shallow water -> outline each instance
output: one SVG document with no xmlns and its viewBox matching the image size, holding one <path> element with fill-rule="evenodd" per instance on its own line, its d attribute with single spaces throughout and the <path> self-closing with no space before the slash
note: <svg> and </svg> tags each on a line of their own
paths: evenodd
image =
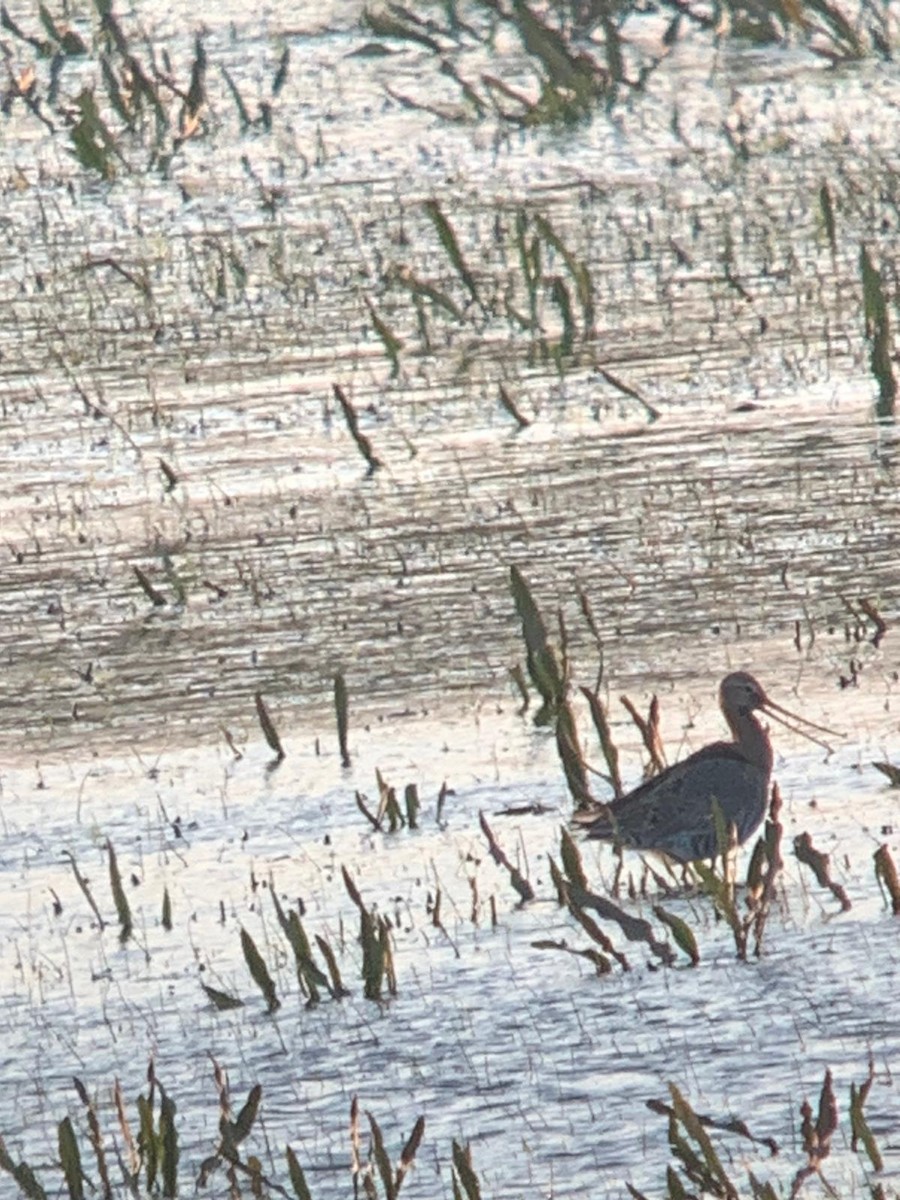
<svg viewBox="0 0 900 1200">
<path fill-rule="evenodd" d="M 486 1195 L 622 1196 L 626 1179 L 656 1195 L 667 1159 L 665 1121 L 644 1107 L 674 1081 L 700 1112 L 741 1117 L 782 1151 L 759 1168 L 787 1182 L 802 1163 L 798 1109 L 831 1067 L 845 1125 L 849 1084 L 877 1071 L 867 1111 L 886 1161 L 885 1188 L 897 1190 L 897 932 L 875 882 L 870 855 L 883 840 L 898 857 L 898 799 L 869 763 L 891 756 L 897 728 L 892 620 L 897 608 L 896 432 L 874 422 L 858 285 L 859 237 L 890 240 L 893 214 L 879 125 L 853 119 L 895 99 L 896 82 L 865 66 L 836 80 L 804 60 L 735 55 L 696 99 L 692 154 L 668 130 L 672 94 L 702 69 L 684 53 L 656 78 L 653 103 L 562 136 L 455 127 L 384 101 L 387 78 L 403 93 L 422 84 L 422 56 L 406 51 L 389 62 L 345 57 L 365 39 L 353 10 L 293 41 L 295 65 L 271 135 L 239 135 L 227 95 L 212 90 L 212 128 L 176 161 L 175 183 L 137 172 L 109 189 L 86 185 L 61 147 L 20 121 L 5 157 L 0 504 L 8 556 L 0 592 L 0 695 L 3 1055 L 0 1131 L 15 1157 L 46 1165 L 66 1111 L 83 1131 L 70 1076 L 82 1078 L 113 1138 L 112 1080 L 120 1078 L 132 1121 L 149 1059 L 177 1104 L 185 1180 L 216 1144 L 218 1113 L 210 1055 L 228 1071 L 237 1109 L 254 1083 L 263 1083 L 262 1126 L 247 1144 L 278 1180 L 290 1140 L 318 1197 L 347 1194 L 351 1095 L 378 1119 L 395 1158 L 420 1112 L 427 1132 L 404 1195 L 449 1195 L 450 1140 L 469 1141 Z M 846 914 L 791 856 L 760 961 L 736 963 L 729 934 L 698 898 L 665 901 L 697 930 L 702 964 L 657 971 L 646 950 L 609 931 L 633 968 L 597 979 L 586 960 L 533 946 L 550 938 L 583 949 L 587 937 L 558 907 L 547 864 L 571 809 L 551 735 L 533 728 L 507 676 L 524 652 L 508 584 L 511 564 L 525 572 L 548 619 L 562 612 L 574 684 L 595 684 L 602 654 L 579 609 L 577 588 L 588 595 L 602 640 L 603 685 L 631 784 L 641 777 L 639 745 L 616 696 L 659 697 L 671 760 L 720 734 L 715 685 L 729 668 L 752 667 L 777 699 L 846 734 L 830 757 L 780 730 L 775 738 L 786 838 L 808 829 L 854 903 Z M 514 325 L 499 298 L 526 307 L 513 238 L 517 209 L 542 214 L 592 272 L 596 324 L 559 371 L 539 338 Z M 268 893 L 269 881 L 335 949 L 352 997 L 305 1010 Z M 399 994 L 383 1006 L 362 1000 L 356 915 L 339 868 L 392 920 Z M 276 15 L 229 30 L 217 9 L 206 48 L 249 88 L 272 55 Z M 418 783 L 424 806 L 419 832 L 373 833 L 353 798 L 358 789 L 377 805 L 376 767 L 396 787 Z M 468 303 L 419 201 L 439 198 L 476 270 L 484 308 Z M 459 321 L 429 308 L 425 338 L 408 294 L 390 283 L 391 263 L 433 281 L 467 311 Z M 264 951 L 284 1006 L 270 1018 L 241 958 L 241 926 Z M 333 399 L 332 383 L 348 392 L 384 468 L 368 477 Z M 136 920 L 134 940 L 118 945 L 105 840 L 114 844 Z M 722 148 L 719 123 L 735 97 L 736 87 L 755 151 L 741 166 Z M 481 811 L 537 895 L 522 908 L 477 826 Z M 330 696 L 339 669 L 351 689 L 351 768 L 340 767 Z M 838 253 L 827 246 L 816 201 L 825 163 L 841 205 Z M 858 1163 L 841 1140 L 825 1170 L 844 1195 L 863 1194 Z M 254 692 L 263 692 L 288 753 L 274 770 L 254 712 Z M 366 297 L 405 343 L 396 379 L 373 328 Z M 610 852 L 590 845 L 584 865 L 600 891 L 613 875 Z M 207 1005 L 199 980 L 242 997 L 247 1007 L 220 1014 Z M 497 400 L 502 381 L 534 424 L 518 433 Z M 108 925 L 100 931 L 64 855 L 74 856 Z M 159 22 L 155 35 L 189 65 L 191 40 Z M 889 623 L 879 645 L 859 598 L 868 598 Z M 168 601 L 156 610 L 136 582 L 138 565 Z M 558 337 L 559 313 L 541 298 L 545 339 Z M 578 709 L 583 745 L 599 764 L 587 711 Z M 261 180 L 281 190 L 272 216 L 261 207 Z M 636 403 L 597 373 L 599 365 L 644 397 Z M 137 290 L 103 258 L 147 278 L 148 293 Z M 171 897 L 174 931 L 161 928 L 163 891 Z M 735 1173 L 761 1156 L 738 1143 Z M 534 804 L 550 811 L 502 817 L 501 809 Z M 445 933 L 431 922 L 438 889 Z"/>
</svg>

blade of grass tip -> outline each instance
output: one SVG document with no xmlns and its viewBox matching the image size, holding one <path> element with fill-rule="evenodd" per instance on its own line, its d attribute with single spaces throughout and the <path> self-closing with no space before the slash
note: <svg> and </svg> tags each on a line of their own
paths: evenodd
<svg viewBox="0 0 900 1200">
<path fill-rule="evenodd" d="M 363 908 L 360 913 L 360 938 L 363 954 L 362 973 L 364 984 L 364 998 L 371 1001 L 381 1001 L 385 968 L 384 953 L 373 915 Z"/>
<path fill-rule="evenodd" d="M 837 250 L 836 241 L 836 226 L 835 211 L 831 191 L 827 182 L 823 182 L 820 187 L 818 196 L 820 209 L 826 234 L 832 255 L 836 255 Z"/>
<path fill-rule="evenodd" d="M 551 878 L 557 893 L 558 904 L 561 906 L 567 905 L 567 884 L 566 879 L 563 873 L 549 854 L 547 854 Z"/>
<path fill-rule="evenodd" d="M 638 403 L 643 409 L 651 424 L 661 416 L 660 411 L 656 408 L 639 392 L 603 367 L 597 365 L 596 370 L 607 383 L 622 394 Z"/>
<path fill-rule="evenodd" d="M 277 97 L 282 90 L 287 79 L 290 62 L 290 48 L 284 45 L 272 84 L 272 93 L 273 97 Z"/>
<path fill-rule="evenodd" d="M 871 599 L 866 597 L 860 597 L 859 602 L 860 611 L 875 625 L 875 631 L 871 638 L 872 645 L 877 649 L 888 630 L 888 625 Z"/>
<path fill-rule="evenodd" d="M 421 1114 L 415 1123 L 409 1138 L 403 1148 L 395 1177 L 395 1190 L 399 1192 L 402 1180 L 413 1164 L 424 1134 L 425 1126 L 425 1117 Z"/>
<path fill-rule="evenodd" d="M 435 821 L 438 826 L 442 826 L 443 810 L 448 795 L 452 794 L 445 780 L 443 781 L 438 793 L 436 808 Z"/>
<path fill-rule="evenodd" d="M 70 1200 L 84 1200 L 83 1174 L 81 1164 L 80 1154 L 71 1121 L 67 1115 L 58 1125 L 58 1143 L 60 1162 L 65 1178 Z"/>
<path fill-rule="evenodd" d="M 423 202 L 423 207 L 435 228 L 442 246 L 450 261 L 475 303 L 481 305 L 476 282 L 463 257 L 455 232 L 444 214 L 438 201 L 430 199 Z"/>
<path fill-rule="evenodd" d="M 780 1193 L 776 1192 L 774 1187 L 769 1181 L 762 1181 L 757 1178 L 753 1171 L 748 1170 L 748 1181 L 751 1187 L 753 1200 L 781 1200 Z"/>
<path fill-rule="evenodd" d="M 407 824 L 410 830 L 414 830 L 418 828 L 418 816 L 420 808 L 420 803 L 417 784 L 413 783 L 405 785 L 404 794 L 404 799 Z"/>
<path fill-rule="evenodd" d="M 366 910 L 360 894 L 352 878 L 346 868 L 342 865 L 341 870 L 344 883 L 347 891 L 350 897 L 353 902 L 361 912 L 365 912 Z"/>
<path fill-rule="evenodd" d="M 892 912 L 896 916 L 900 916 L 900 879 L 898 873 L 887 844 L 882 844 L 873 855 L 875 866 L 875 874 L 880 886 L 884 887 L 890 899 Z"/>
<path fill-rule="evenodd" d="M 316 934 L 315 939 L 326 962 L 327 967 L 331 982 L 331 993 L 334 998 L 338 999 L 351 995 L 349 991 L 343 984 L 342 979 L 333 950 L 324 938 Z"/>
<path fill-rule="evenodd" d="M 452 1143 L 452 1157 L 453 1167 L 466 1194 L 467 1200 L 480 1200 L 481 1196 L 479 1182 L 471 1161 L 471 1150 L 468 1145 L 464 1148 L 454 1139 Z"/>
<path fill-rule="evenodd" d="M 407 265 L 390 266 L 385 275 L 386 281 L 403 287 L 419 302 L 426 299 L 458 321 L 462 321 L 464 317 L 463 309 L 446 293 L 427 281 L 417 277 Z"/>
<path fill-rule="evenodd" d="M 654 914 L 671 932 L 676 943 L 686 954 L 690 960 L 691 966 L 697 966 L 700 961 L 700 957 L 696 939 L 693 932 L 684 920 L 668 912 L 660 905 L 655 905 L 652 910 Z"/>
<path fill-rule="evenodd" d="M 531 424 L 530 420 L 522 415 L 508 390 L 501 382 L 498 387 L 498 391 L 501 405 L 506 412 L 513 418 L 519 429 L 525 429 Z"/>
<path fill-rule="evenodd" d="M 380 340 L 391 363 L 391 378 L 397 378 L 400 372 L 400 363 L 399 354 L 403 347 L 403 343 L 394 333 L 377 311 L 374 305 L 368 297 L 364 296 L 363 298 L 368 310 L 373 327 Z"/>
<path fill-rule="evenodd" d="M 345 392 L 338 384 L 332 384 L 332 391 L 340 406 L 349 431 L 358 449 L 368 465 L 368 472 L 370 476 L 383 465 L 380 460 L 374 453 L 369 439 L 360 431 L 356 412 Z"/>
<path fill-rule="evenodd" d="M 213 1071 L 213 1077 L 217 1093 L 220 1118 L 220 1124 L 231 1122 L 231 1105 L 227 1073 L 218 1061 L 210 1054 Z"/>
<path fill-rule="evenodd" d="M 106 846 L 108 852 L 110 881 L 111 889 L 120 925 L 119 939 L 123 943 L 127 942 L 131 937 L 133 930 L 133 923 L 129 904 L 124 890 L 115 852 L 111 842 L 108 838 Z"/>
<path fill-rule="evenodd" d="M 356 1195 L 357 1180 L 362 1168 L 360 1152 L 359 1109 L 358 1098 L 355 1094 L 351 1099 L 350 1114 L 350 1125 L 351 1163 L 352 1175 L 354 1182 L 354 1195 Z"/>
<path fill-rule="evenodd" d="M 124 1097 L 122 1091 L 120 1082 L 117 1077 L 114 1082 L 114 1102 L 120 1131 L 127 1155 L 127 1167 L 128 1181 L 131 1186 L 131 1190 L 136 1193 L 140 1169 L 140 1156 L 125 1109 Z"/>
<path fill-rule="evenodd" d="M 296 1200 L 313 1200 L 307 1184 L 304 1173 L 293 1149 L 287 1144 L 285 1153 L 288 1165 L 289 1176 Z"/>
<path fill-rule="evenodd" d="M 191 78 L 185 104 L 188 116 L 192 118 L 196 117 L 206 101 L 205 79 L 207 64 L 207 57 L 201 36 L 198 33 L 195 37 L 195 56 L 192 68 Z"/>
<path fill-rule="evenodd" d="M 391 926 L 385 917 L 379 916 L 377 925 L 379 945 L 384 966 L 384 976 L 387 982 L 389 994 L 394 998 L 397 994 L 397 985 L 391 940 Z"/>
<path fill-rule="evenodd" d="M 155 607 L 161 607 L 166 606 L 167 602 L 165 597 L 155 588 L 147 576 L 139 566 L 133 564 L 132 569 L 144 593 Z"/>
<path fill-rule="evenodd" d="M 827 1069 L 823 1080 L 816 1123 L 816 1137 L 819 1150 L 819 1160 L 823 1160 L 830 1152 L 830 1145 L 831 1139 L 838 1126 L 838 1116 L 836 1099 L 833 1088 L 832 1073 Z"/>
<path fill-rule="evenodd" d="M 244 958 L 251 975 L 261 992 L 266 1002 L 268 1014 L 272 1014 L 280 1008 L 280 1001 L 277 996 L 275 986 L 264 961 L 251 935 L 242 927 L 240 931 L 240 937 Z"/>
<path fill-rule="evenodd" d="M 166 492 L 172 492 L 179 482 L 179 478 L 175 471 L 163 458 L 159 457 L 158 462 L 161 471 L 166 481 Z"/>
<path fill-rule="evenodd" d="M 578 736 L 576 721 L 570 704 L 565 698 L 557 705 L 555 740 L 569 791 L 577 809 L 584 810 L 594 807 L 594 801 L 588 783 L 587 769 Z"/>
<path fill-rule="evenodd" d="M 852 907 L 851 902 L 844 889 L 841 885 L 833 881 L 830 876 L 830 856 L 816 849 L 808 832 L 804 832 L 794 838 L 794 853 L 798 860 L 811 869 L 819 885 L 830 890 L 840 904 L 842 911 L 847 911 Z"/>
<path fill-rule="evenodd" d="M 403 827 L 405 820 L 396 795 L 396 790 L 392 785 L 387 789 L 385 813 L 388 820 L 388 831 L 393 834 Z"/>
<path fill-rule="evenodd" d="M 571 354 L 573 349 L 577 331 L 574 316 L 571 296 L 567 287 L 562 278 L 557 276 L 553 279 L 551 291 L 551 298 L 558 308 L 563 326 L 563 331 L 559 346 L 561 354 L 566 355 Z"/>
<path fill-rule="evenodd" d="M 343 768 L 350 768 L 351 762 L 348 747 L 348 719 L 349 705 L 348 692 L 344 675 L 339 671 L 334 677 L 334 698 L 340 754 Z"/>
<path fill-rule="evenodd" d="M 661 772 L 665 766 L 664 757 L 660 751 L 658 732 L 654 732 L 652 719 L 645 720 L 639 713 L 635 706 L 627 696 L 621 696 L 620 701 L 626 709 L 640 732 L 644 745 L 650 756 L 651 762 L 648 777 Z M 651 715 L 653 707 L 651 702 Z"/>
<path fill-rule="evenodd" d="M 547 723 L 565 697 L 566 681 L 554 648 L 550 643 L 546 625 L 534 600 L 528 583 L 514 563 L 510 569 L 511 588 L 515 605 L 521 622 L 526 648 L 526 663 L 529 675 L 545 703 L 534 719 L 535 725 Z"/>
<path fill-rule="evenodd" d="M 232 1128 L 233 1146 L 237 1146 L 249 1135 L 256 1120 L 262 1097 L 262 1086 L 257 1083 L 251 1088 L 246 1101 L 234 1122 Z"/>
<path fill-rule="evenodd" d="M 479 813 L 479 820 L 481 828 L 488 842 L 489 853 L 494 862 L 506 869 L 509 874 L 511 884 L 522 902 L 529 901 L 534 898 L 534 891 L 528 880 L 523 877 L 516 867 L 511 864 L 492 832 L 483 813 Z"/>
<path fill-rule="evenodd" d="M 379 816 L 371 812 L 366 803 L 366 798 L 358 789 L 355 793 L 355 801 L 359 810 L 366 818 L 377 832 L 381 830 L 381 821 Z"/>
<path fill-rule="evenodd" d="M 97 1164 L 97 1169 L 101 1184 L 103 1200 L 112 1200 L 113 1195 L 98 1117 L 94 1105 L 90 1099 L 84 1086 L 77 1077 L 73 1077 L 73 1084 L 86 1112 L 88 1123 L 89 1137 Z"/>
<path fill-rule="evenodd" d="M 257 691 L 254 695 L 257 714 L 266 742 L 276 755 L 279 763 L 285 758 L 285 752 L 274 724 L 260 692 Z"/>
<path fill-rule="evenodd" d="M 561 836 L 560 853 L 563 869 L 568 879 L 584 890 L 588 890 L 588 882 L 584 869 L 579 849 L 567 828 L 561 827 Z"/>
<path fill-rule="evenodd" d="M 580 690 L 588 702 L 594 726 L 598 736 L 615 796 L 617 799 L 624 795 L 618 760 L 618 750 L 613 741 L 607 715 L 602 702 L 596 692 L 586 687 L 582 686 Z"/>
<path fill-rule="evenodd" d="M 201 982 L 201 986 L 216 1010 L 221 1011 L 225 1011 L 244 1006 L 244 1001 L 239 998 L 230 995 Z"/>
<path fill-rule="evenodd" d="M 169 933 L 172 929 L 172 907 L 170 897 L 167 886 L 164 890 L 162 903 L 161 922 L 163 929 Z"/>
<path fill-rule="evenodd" d="M 377 1121 L 371 1113 L 366 1113 L 370 1126 L 372 1148 L 371 1151 L 385 1190 L 386 1200 L 395 1200 L 396 1192 L 390 1160 L 384 1146 L 383 1137 Z"/>
<path fill-rule="evenodd" d="M 288 917 L 288 937 L 295 959 L 298 981 L 305 988 L 309 995 L 309 1004 L 314 1005 L 319 1002 L 319 987 L 328 987 L 328 979 L 312 958 L 311 949 L 300 919 L 296 911 L 291 911 Z"/>
<path fill-rule="evenodd" d="M 226 67 L 220 65 L 219 69 L 225 81 L 237 111 L 241 134 L 247 131 L 254 123 L 236 84 Z"/>
<path fill-rule="evenodd" d="M 562 258 L 568 272 L 573 279 L 584 319 L 586 332 L 590 331 L 594 324 L 593 288 L 590 273 L 586 265 L 577 259 L 573 253 L 568 249 L 547 219 L 539 213 L 534 216 L 535 226 L 541 236 Z"/>
<path fill-rule="evenodd" d="M 851 1081 L 850 1094 L 850 1112 L 852 1136 L 851 1149 L 857 1153 L 858 1142 L 861 1142 L 872 1165 L 873 1170 L 877 1172 L 883 1169 L 883 1159 L 871 1130 L 864 1115 L 864 1106 L 874 1079 L 874 1062 L 870 1056 L 868 1075 L 865 1081 L 858 1087 Z"/>
<path fill-rule="evenodd" d="M 146 1192 L 150 1193 L 155 1189 L 157 1180 L 160 1147 L 154 1124 L 152 1101 L 140 1094 L 137 1100 L 139 1120 L 139 1128 L 138 1143 L 141 1149 L 145 1173 Z"/>
<path fill-rule="evenodd" d="M 893 369 L 889 314 L 880 272 L 875 268 L 867 247 L 863 242 L 860 252 L 860 268 L 863 285 L 864 300 L 865 334 L 871 341 L 870 369 L 879 385 L 879 403 L 876 410 L 879 418 L 888 419 L 893 418 L 897 387 Z"/>
<path fill-rule="evenodd" d="M 270 870 L 269 875 L 269 891 L 273 904 L 278 922 L 283 934 L 290 940 L 291 934 L 288 914 L 286 914 L 281 903 L 275 883 L 273 874 Z M 305 948 L 301 946 L 301 952 L 309 949 L 308 944 Z"/>
<path fill-rule="evenodd" d="M 379 796 L 379 805 L 377 813 L 378 826 L 380 827 L 389 807 L 391 789 L 381 773 L 379 768 L 376 767 L 375 773 Z"/>
<path fill-rule="evenodd" d="M 78 869 L 74 856 L 69 850 L 63 851 L 64 857 L 68 858 L 77 882 L 81 891 L 89 905 L 98 924 L 100 930 L 105 929 L 106 923 L 102 917 L 90 891 L 87 881 Z"/>
</svg>

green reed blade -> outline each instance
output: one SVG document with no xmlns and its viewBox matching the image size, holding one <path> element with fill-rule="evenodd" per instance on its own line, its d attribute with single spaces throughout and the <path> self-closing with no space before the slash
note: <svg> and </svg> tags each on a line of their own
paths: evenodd
<svg viewBox="0 0 900 1200">
<path fill-rule="evenodd" d="M 391 363 L 391 378 L 396 378 L 400 372 L 400 352 L 403 347 L 403 343 L 394 333 L 377 311 L 371 300 L 367 297 L 363 297 L 368 310 L 374 328 L 385 349 L 387 355 Z"/>
<path fill-rule="evenodd" d="M 307 1184 L 304 1173 L 295 1153 L 291 1147 L 287 1144 L 285 1152 L 288 1165 L 289 1176 L 296 1200 L 313 1200 Z"/>
<path fill-rule="evenodd" d="M 334 699 L 340 752 L 343 768 L 350 768 L 351 762 L 348 747 L 349 700 L 346 682 L 343 673 L 339 672 L 334 675 Z"/>
<path fill-rule="evenodd" d="M 671 932 L 676 943 L 686 954 L 689 958 L 692 966 L 696 966 L 700 961 L 699 951 L 694 933 L 683 919 L 667 911 L 660 905 L 656 905 L 652 908 L 654 914 Z"/>
<path fill-rule="evenodd" d="M 250 1133 L 257 1116 L 262 1097 L 262 1086 L 257 1083 L 251 1088 L 246 1101 L 232 1125 L 231 1132 L 231 1145 L 237 1147 Z"/>
<path fill-rule="evenodd" d="M 579 849 L 567 828 L 562 827 L 561 836 L 560 855 L 563 869 L 567 878 L 582 889 L 587 890 L 588 884 Z"/>
<path fill-rule="evenodd" d="M 250 934 L 242 927 L 240 931 L 240 937 L 244 958 L 251 975 L 261 992 L 266 1002 L 268 1013 L 273 1013 L 280 1008 L 281 1003 L 277 996 L 275 986 L 264 960 Z"/>
<path fill-rule="evenodd" d="M 465 1192 L 467 1200 L 481 1200 L 480 1185 L 476 1174 L 472 1166 L 470 1145 L 463 1148 L 454 1138 L 452 1145 L 452 1154 L 453 1168 Z"/>
<path fill-rule="evenodd" d="M 101 1130 L 95 1106 L 90 1099 L 84 1086 L 77 1077 L 73 1077 L 73 1084 L 85 1109 L 88 1122 L 89 1136 L 97 1164 L 97 1169 L 101 1184 L 103 1200 L 112 1200 L 113 1195 Z"/>
<path fill-rule="evenodd" d="M 123 886 L 116 855 L 111 842 L 108 838 L 106 846 L 108 854 L 110 882 L 111 888 L 120 926 L 119 939 L 123 943 L 129 940 L 133 931 L 133 923 L 130 907 Z"/>
<path fill-rule="evenodd" d="M 257 715 L 266 741 L 270 748 L 275 752 L 277 757 L 276 761 L 281 762 L 286 756 L 276 728 L 261 693 L 257 691 L 254 696 Z"/>
<path fill-rule="evenodd" d="M 177 1106 L 164 1090 L 161 1088 L 161 1099 L 159 1123 L 160 1157 L 160 1168 L 162 1180 L 162 1193 L 166 1200 L 175 1200 L 178 1194 L 177 1175 L 178 1171 L 179 1151 L 177 1132 L 175 1121 Z"/>
<path fill-rule="evenodd" d="M 219 1011 L 225 1011 L 244 1006 L 244 1001 L 205 984 L 201 983 L 201 986 L 212 1004 Z"/>
<path fill-rule="evenodd" d="M 435 227 L 440 242 L 452 265 L 473 299 L 476 303 L 481 304 L 475 279 L 464 258 L 457 238 L 438 201 L 431 199 L 423 202 L 423 208 Z"/>
<path fill-rule="evenodd" d="M 84 1200 L 83 1175 L 80 1154 L 71 1121 L 67 1115 L 58 1125 L 58 1143 L 60 1163 L 64 1174 L 70 1200 Z"/>
<path fill-rule="evenodd" d="M 317 934 L 315 939 L 326 963 L 330 979 L 330 990 L 333 997 L 338 999 L 351 995 L 349 991 L 343 984 L 339 968 L 333 950 L 324 938 Z"/>
<path fill-rule="evenodd" d="M 358 449 L 368 465 L 368 470 L 370 475 L 383 465 L 380 460 L 374 453 L 370 441 L 360 430 L 357 415 L 355 409 L 341 386 L 337 384 L 332 384 L 332 391 L 341 409 L 350 433 Z"/>
<path fill-rule="evenodd" d="M 399 1191 L 403 1178 L 412 1166 L 423 1137 L 425 1128 L 425 1117 L 421 1114 L 416 1121 L 410 1136 L 402 1150 L 396 1173 L 395 1182 L 396 1191 Z"/>
<path fill-rule="evenodd" d="M 377 1121 L 371 1113 L 367 1113 L 370 1126 L 371 1140 L 371 1151 L 385 1190 L 386 1200 L 395 1200 L 396 1192 L 393 1173 L 389 1157 L 385 1149 L 382 1133 Z"/>
</svg>

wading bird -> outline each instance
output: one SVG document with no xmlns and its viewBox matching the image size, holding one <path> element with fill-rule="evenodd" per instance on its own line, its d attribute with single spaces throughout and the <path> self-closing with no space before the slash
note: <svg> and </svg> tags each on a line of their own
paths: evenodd
<svg viewBox="0 0 900 1200">
<path fill-rule="evenodd" d="M 767 809 L 773 757 L 769 734 L 754 714 L 759 710 L 818 744 L 827 745 L 798 726 L 803 725 L 823 733 L 831 733 L 771 701 L 758 681 L 748 672 L 734 672 L 722 679 L 719 691 L 720 707 L 732 734 L 732 741 L 711 743 L 600 810 L 577 813 L 574 821 L 586 827 L 587 836 L 635 849 L 659 852 L 683 863 L 712 858 L 728 847 L 718 846 L 714 808 L 717 801 L 727 831 L 741 845 L 759 828 Z"/>
</svg>

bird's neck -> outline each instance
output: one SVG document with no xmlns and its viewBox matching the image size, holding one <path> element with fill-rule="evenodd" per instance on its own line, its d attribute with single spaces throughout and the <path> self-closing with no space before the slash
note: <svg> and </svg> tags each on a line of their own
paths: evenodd
<svg viewBox="0 0 900 1200">
<path fill-rule="evenodd" d="M 768 734 L 753 713 L 737 713 L 727 718 L 735 743 L 747 759 L 758 766 L 768 774 L 772 773 L 773 755 Z"/>
</svg>

